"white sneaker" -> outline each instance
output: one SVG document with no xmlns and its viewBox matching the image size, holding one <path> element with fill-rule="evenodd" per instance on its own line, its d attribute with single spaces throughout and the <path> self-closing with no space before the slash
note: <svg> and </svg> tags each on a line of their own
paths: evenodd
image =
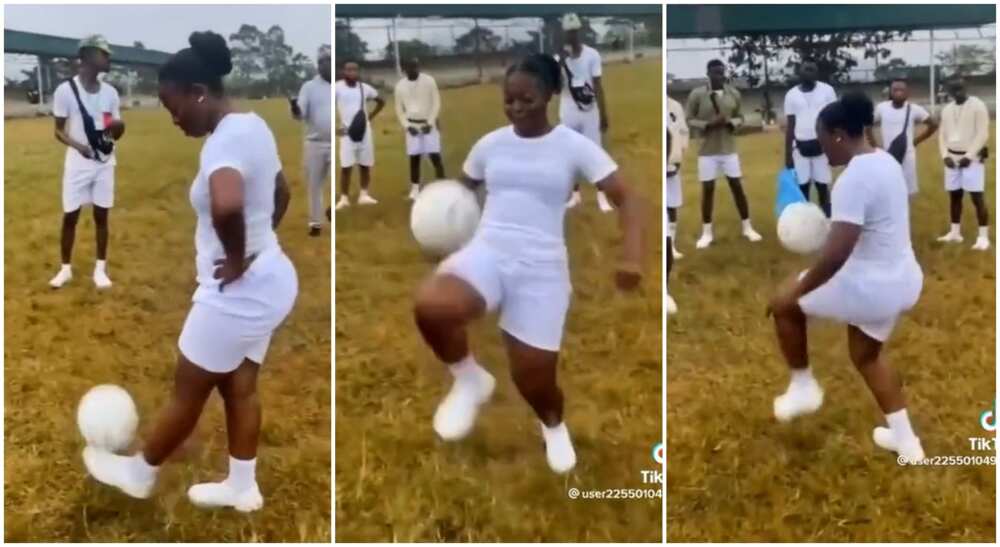
<svg viewBox="0 0 1000 547">
<path fill-rule="evenodd" d="M 261 509 L 263 505 L 263 499 L 258 486 L 256 483 L 250 488 L 240 492 L 235 491 L 226 481 L 221 482 L 196 484 L 190 487 L 187 493 L 189 499 L 194 505 L 205 508 L 214 507 L 232 507 L 238 511 L 246 513 Z"/>
<path fill-rule="evenodd" d="M 949 242 L 961 243 L 963 240 L 962 234 L 950 231 L 944 235 L 937 238 L 937 242 L 951 243 Z"/>
<path fill-rule="evenodd" d="M 450 391 L 438 406 L 433 419 L 433 426 L 435 430 L 442 439 L 448 441 L 458 440 L 465 437 L 473 428 L 480 406 L 488 400 L 492 394 L 496 383 L 495 378 L 482 368 L 479 376 L 475 382 L 464 380 L 454 382 Z"/>
<path fill-rule="evenodd" d="M 704 249 L 708 247 L 712 244 L 714 238 L 712 234 L 707 233 L 703 233 L 696 243 L 696 249 Z"/>
<path fill-rule="evenodd" d="M 580 204 L 582 200 L 580 193 L 576 190 L 566 204 L 566 208 L 573 208 Z"/>
<path fill-rule="evenodd" d="M 98 289 L 106 289 L 111 287 L 112 283 L 106 272 L 102 269 L 95 269 L 93 275 L 93 279 L 95 284 Z"/>
<path fill-rule="evenodd" d="M 348 197 L 346 194 L 342 194 L 335 207 L 336 211 L 350 206 L 350 202 Z"/>
<path fill-rule="evenodd" d="M 407 198 L 410 200 L 415 200 L 418 196 L 420 192 L 420 186 L 418 185 L 411 184 L 411 188 Z"/>
<path fill-rule="evenodd" d="M 911 441 L 900 443 L 892 432 L 890 428 L 880 426 L 873 429 L 873 440 L 876 445 L 886 450 L 895 452 L 908 461 L 920 461 L 925 459 L 925 454 L 918 438 L 914 437 Z"/>
<path fill-rule="evenodd" d="M 749 227 L 744 227 L 742 233 L 745 238 L 752 242 L 758 242 L 762 240 L 762 236 L 751 227 L 747 226 Z"/>
<path fill-rule="evenodd" d="M 72 269 L 63 267 L 49 282 L 49 285 L 53 288 L 60 288 L 72 279 Z"/>
<path fill-rule="evenodd" d="M 601 212 L 606 213 L 610 212 L 614 210 L 614 208 L 604 193 L 599 191 L 597 195 L 597 200 L 598 206 Z"/>
<path fill-rule="evenodd" d="M 549 428 L 541 424 L 543 437 L 546 450 L 546 459 L 551 469 L 557 473 L 562 474 L 571 470 L 576 465 L 576 456 L 574 447 L 564 422 L 553 428 Z"/>
<path fill-rule="evenodd" d="M 972 246 L 972 250 L 981 251 L 987 251 L 990 247 L 990 242 L 988 238 L 984 237 L 978 237 L 974 245 Z"/>
<path fill-rule="evenodd" d="M 88 445 L 83 452 L 83 460 L 90 475 L 99 482 L 115 487 L 131 497 L 145 499 L 149 497 L 155 484 L 155 476 L 149 481 L 137 480 L 129 471 L 131 463 L 130 457 L 117 455 Z"/>
<path fill-rule="evenodd" d="M 683 254 L 678 251 L 677 252 L 676 246 L 672 241 L 671 249 L 672 255 L 674 260 L 678 260 L 683 258 L 684 256 Z"/>
<path fill-rule="evenodd" d="M 786 392 L 774 399 L 774 410 L 775 416 L 779 422 L 788 422 L 797 417 L 815 412 L 821 407 L 823 400 L 823 392 L 818 383 L 814 380 L 805 384 L 790 384 Z"/>
<path fill-rule="evenodd" d="M 677 313 L 678 309 L 675 301 L 670 294 L 665 294 L 665 301 L 666 311 L 668 315 L 673 315 Z"/>
<path fill-rule="evenodd" d="M 362 192 L 359 197 L 358 202 L 359 205 L 369 205 L 376 204 L 379 202 L 373 198 L 366 192 Z"/>
</svg>

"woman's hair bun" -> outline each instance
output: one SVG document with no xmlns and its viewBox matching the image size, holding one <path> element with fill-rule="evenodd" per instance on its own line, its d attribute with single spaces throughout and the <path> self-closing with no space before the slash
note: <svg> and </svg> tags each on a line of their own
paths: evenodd
<svg viewBox="0 0 1000 547">
<path fill-rule="evenodd" d="M 852 91 L 844 94 L 840 100 L 845 112 L 847 119 L 859 122 L 864 126 L 868 126 L 874 124 L 874 107 L 873 103 L 869 97 L 863 93 L 858 91 Z"/>
<path fill-rule="evenodd" d="M 224 38 L 219 34 L 209 31 L 191 33 L 189 40 L 191 48 L 209 70 L 221 77 L 230 73 L 233 69 L 231 52 Z"/>
</svg>

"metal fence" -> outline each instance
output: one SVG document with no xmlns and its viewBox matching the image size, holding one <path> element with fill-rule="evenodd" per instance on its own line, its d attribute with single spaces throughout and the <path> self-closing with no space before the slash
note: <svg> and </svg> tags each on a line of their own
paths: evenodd
<svg viewBox="0 0 1000 547">
<path fill-rule="evenodd" d="M 337 19 L 335 27 L 335 56 L 339 65 L 349 59 L 361 62 L 365 73 L 364 79 L 378 84 L 396 80 L 401 74 L 400 61 L 414 56 L 444 86 L 454 86 L 490 80 L 514 59 L 533 53 L 555 51 L 563 41 L 558 20 L 526 17 L 513 19 L 409 18 L 383 19 Z M 582 38 L 585 43 L 600 50 L 607 62 L 627 61 L 646 56 L 659 56 L 662 42 L 662 28 L 658 16 L 629 18 L 609 17 L 583 18 Z"/>
<path fill-rule="evenodd" d="M 885 97 L 891 80 L 902 77 L 909 82 L 912 98 L 933 108 L 944 100 L 943 80 L 956 73 L 965 76 L 974 92 L 995 110 L 996 39 L 995 24 L 976 28 L 911 32 L 904 40 L 896 39 L 883 44 L 890 52 L 887 57 L 865 58 L 862 49 L 846 49 L 847 53 L 858 61 L 858 65 L 844 73 L 836 85 L 843 87 L 861 88 L 876 100 Z M 668 93 L 675 96 L 684 95 L 694 87 L 705 83 L 706 62 L 717 58 L 726 62 L 732 74 L 741 75 L 740 66 L 729 63 L 732 54 L 731 41 L 686 39 L 672 40 L 668 38 L 665 43 Z M 743 90 L 749 111 L 755 111 L 769 122 L 781 115 L 781 97 L 795 81 L 794 68 L 787 62 L 795 56 L 788 48 L 767 51 L 766 78 L 763 69 L 757 71 L 757 82 L 753 85 L 745 78 L 735 77 L 732 83 Z"/>
</svg>

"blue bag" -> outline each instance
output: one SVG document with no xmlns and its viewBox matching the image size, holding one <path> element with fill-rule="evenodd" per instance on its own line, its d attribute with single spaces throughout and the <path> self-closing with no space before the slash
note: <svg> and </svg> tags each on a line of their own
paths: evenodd
<svg viewBox="0 0 1000 547">
<path fill-rule="evenodd" d="M 777 178 L 777 188 L 775 210 L 776 218 L 779 218 L 785 207 L 793 203 L 807 202 L 799 186 L 795 170 L 790 168 L 786 168 L 780 171 Z"/>
</svg>

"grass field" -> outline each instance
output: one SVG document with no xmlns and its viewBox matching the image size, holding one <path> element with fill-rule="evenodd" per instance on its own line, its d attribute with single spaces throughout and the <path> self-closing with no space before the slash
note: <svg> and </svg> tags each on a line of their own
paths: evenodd
<svg viewBox="0 0 1000 547">
<path fill-rule="evenodd" d="M 263 510 L 248 517 L 232 511 L 207 512 L 193 507 L 184 494 L 191 483 L 225 477 L 227 454 L 222 400 L 213 394 L 195 436 L 173 463 L 164 467 L 156 494 L 150 501 L 135 501 L 87 477 L 81 458 L 83 443 L 75 424 L 76 403 L 86 390 L 98 383 L 118 383 L 130 390 L 140 410 L 140 429 L 147 428 L 171 389 L 178 338 L 194 287 L 194 216 L 187 193 L 196 171 L 200 141 L 184 138 L 164 110 L 125 112 L 127 133 L 121 144 L 109 249 L 109 273 L 115 285 L 108 293 L 97 293 L 90 278 L 94 259 L 93 223 L 86 209 L 77 231 L 73 282 L 56 292 L 46 282 L 59 269 L 60 183 L 65 148 L 55 141 L 51 118 L 5 121 L 5 381 L 4 524 L 6 541 L 65 542 L 69 541 L 148 542 L 326 541 L 330 540 L 330 235 L 313 240 L 306 235 L 306 196 L 301 167 L 301 128 L 288 115 L 285 101 L 245 104 L 267 119 L 278 140 L 285 172 L 292 188 L 292 203 L 280 231 L 281 242 L 299 271 L 300 293 L 295 310 L 273 341 L 259 381 L 264 419 L 257 477 L 266 500 Z"/>
<path fill-rule="evenodd" d="M 819 413 L 782 426 L 772 416 L 772 399 L 786 388 L 788 376 L 764 308 L 778 282 L 809 263 L 779 248 L 773 210 L 775 177 L 783 159 L 783 136 L 773 133 L 741 137 L 738 142 L 754 225 L 766 240 L 752 246 L 739 236 L 739 224 L 727 185 L 721 181 L 716 192 L 716 243 L 705 252 L 693 249 L 700 230 L 700 189 L 696 179 L 696 140 L 687 154 L 683 172 L 686 203 L 680 213 L 679 250 L 687 255 L 677 263 L 669 284 L 681 310 L 668 321 L 668 539 L 672 542 L 729 541 L 994 542 L 996 478 L 994 466 L 903 468 L 871 441 L 871 429 L 883 419 L 864 383 L 848 359 L 844 326 L 818 322 L 810 324 L 810 361 L 827 394 Z M 928 456 L 984 456 L 996 453 L 971 451 L 968 438 L 989 436 L 977 423 L 981 412 L 992 407 L 995 391 L 995 254 L 970 251 L 975 235 L 973 210 L 967 199 L 963 221 L 966 242 L 957 247 L 933 241 L 948 228 L 947 204 L 935 138 L 919 149 L 919 194 L 911 204 L 913 244 L 926 278 L 919 305 L 899 322 L 884 354 L 902 376 L 912 418 Z M 993 159 L 989 160 L 987 185 L 991 216 L 995 214 Z"/>
<path fill-rule="evenodd" d="M 536 418 L 510 381 L 495 318 L 477 323 L 471 335 L 476 354 L 498 379 L 497 393 L 481 414 L 476 430 L 463 442 L 447 445 L 438 440 L 431 426 L 432 413 L 450 385 L 450 376 L 421 341 L 412 321 L 412 293 L 434 265 L 423 259 L 408 230 L 408 174 L 402 132 L 390 110 L 375 122 L 376 161 L 373 193 L 382 203 L 366 208 L 354 207 L 336 214 L 336 508 L 338 541 L 661 541 L 662 500 L 569 500 L 567 489 L 653 488 L 641 482 L 641 471 L 658 469 L 650 454 L 661 433 L 661 279 L 660 275 L 661 117 L 661 65 L 658 60 L 606 67 L 605 77 L 611 126 L 608 148 L 627 178 L 648 200 L 648 249 L 643 287 L 637 294 L 617 294 L 612 275 L 620 247 L 616 217 L 599 214 L 592 189 L 585 192 L 585 205 L 568 214 L 567 230 L 574 290 L 560 367 L 560 383 L 566 395 L 566 418 L 577 448 L 579 465 L 565 478 L 553 474 L 546 464 Z M 447 174 L 455 177 L 474 140 L 504 123 L 501 92 L 496 84 L 442 91 L 442 131 Z M 424 164 L 425 181 L 431 166 Z"/>
</svg>

